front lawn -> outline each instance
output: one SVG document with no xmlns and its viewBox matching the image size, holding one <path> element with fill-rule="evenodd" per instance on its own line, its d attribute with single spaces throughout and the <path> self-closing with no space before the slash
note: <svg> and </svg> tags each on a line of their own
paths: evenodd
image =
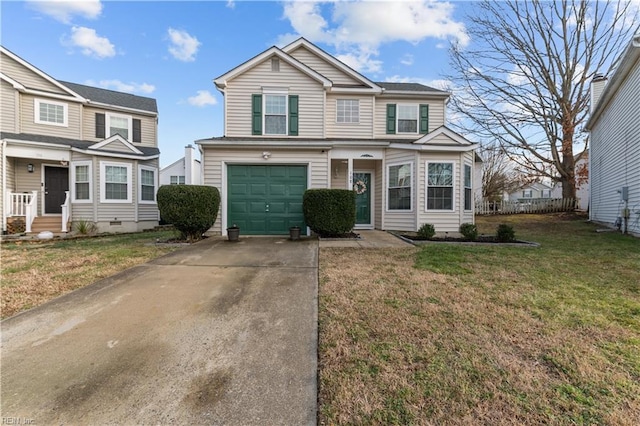
<svg viewBox="0 0 640 426">
<path fill-rule="evenodd" d="M 24 241 L 1 243 L 1 317 L 5 318 L 27 309 L 40 305 L 53 298 L 157 257 L 176 249 L 174 246 L 150 244 L 158 240 L 166 240 L 174 235 L 173 231 L 110 235 L 89 238 L 30 242 Z"/>
<path fill-rule="evenodd" d="M 320 393 L 319 419 L 321 424 L 467 424 L 480 425 L 598 424 L 637 425 L 640 419 L 640 239 L 615 233 L 600 233 L 583 219 L 557 214 L 478 217 L 479 233 L 492 234 L 499 223 L 513 224 L 517 238 L 540 243 L 540 247 L 459 246 L 438 244 L 406 249 L 322 249 L 320 255 L 319 367 Z"/>
</svg>

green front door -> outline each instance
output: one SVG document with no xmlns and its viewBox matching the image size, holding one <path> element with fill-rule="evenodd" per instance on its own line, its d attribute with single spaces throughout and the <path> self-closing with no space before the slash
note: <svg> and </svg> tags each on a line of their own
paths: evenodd
<svg viewBox="0 0 640 426">
<path fill-rule="evenodd" d="M 372 225 L 371 220 L 371 173 L 365 172 L 355 172 L 353 175 L 353 188 L 356 193 L 356 225 Z"/>
<path fill-rule="evenodd" d="M 228 191 L 227 200 L 227 221 L 228 227 L 236 223 L 242 235 L 275 235 L 288 234 L 291 226 L 305 227 L 302 205 L 303 194 L 307 186 L 307 166 L 291 165 L 260 166 L 254 165 L 229 165 L 227 171 L 227 187 Z"/>
</svg>

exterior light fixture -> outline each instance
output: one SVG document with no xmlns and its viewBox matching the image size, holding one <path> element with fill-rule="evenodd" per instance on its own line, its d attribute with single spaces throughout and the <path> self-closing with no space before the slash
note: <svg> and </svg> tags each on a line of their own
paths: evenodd
<svg viewBox="0 0 640 426">
<path fill-rule="evenodd" d="M 27 169 L 28 173 L 33 173 L 34 171 L 34 165 L 32 163 L 28 163 L 30 164 L 27 164 Z"/>
<path fill-rule="evenodd" d="M 266 160 L 270 158 L 271 154 L 272 153 L 268 151 L 264 151 L 263 153 L 262 151 L 262 157 Z"/>
</svg>

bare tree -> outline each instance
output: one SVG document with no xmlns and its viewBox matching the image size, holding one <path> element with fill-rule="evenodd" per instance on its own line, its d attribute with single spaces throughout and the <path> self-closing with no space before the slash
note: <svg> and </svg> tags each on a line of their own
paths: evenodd
<svg viewBox="0 0 640 426">
<path fill-rule="evenodd" d="M 453 74 L 447 77 L 454 85 L 453 110 L 462 117 L 458 126 L 462 133 L 474 133 L 475 137 L 498 142 L 504 151 L 523 173 L 562 183 L 564 198 L 576 198 L 575 178 L 574 145 L 579 145 L 577 153 L 584 149 L 586 138 L 581 134 L 581 125 L 587 117 L 589 106 L 589 83 L 605 66 L 609 67 L 637 24 L 637 10 L 630 2 L 542 1 L 486 1 L 474 5 L 468 28 L 472 43 L 467 49 L 453 44 L 450 54 Z"/>
<path fill-rule="evenodd" d="M 482 167 L 482 195 L 483 199 L 491 202 L 502 201 L 504 193 L 511 193 L 520 187 L 527 183 L 522 175 L 515 170 L 505 150 L 498 145 L 486 145 L 481 147 L 479 154 L 483 160 Z"/>
</svg>

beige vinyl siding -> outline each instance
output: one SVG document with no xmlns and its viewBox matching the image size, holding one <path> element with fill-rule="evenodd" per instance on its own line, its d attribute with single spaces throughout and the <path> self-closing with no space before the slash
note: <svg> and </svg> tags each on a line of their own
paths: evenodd
<svg viewBox="0 0 640 426">
<path fill-rule="evenodd" d="M 71 218 L 72 222 L 76 222 L 80 220 L 85 220 L 93 222 L 97 222 L 97 205 L 99 201 L 99 187 L 97 184 L 97 177 L 96 168 L 99 174 L 99 163 L 97 157 L 75 152 L 72 152 L 70 167 L 72 166 L 74 161 L 91 161 L 92 177 L 93 181 L 92 182 L 91 193 L 92 203 L 71 203 Z M 72 190 L 71 186 L 75 183 L 70 181 L 70 190 Z M 71 178 L 71 170 L 70 172 L 70 180 Z"/>
<path fill-rule="evenodd" d="M 417 176 L 419 184 L 418 198 L 418 227 L 425 223 L 433 224 L 437 233 L 458 233 L 464 204 L 462 185 L 462 174 L 461 161 L 466 154 L 454 153 L 421 153 L 418 166 L 418 172 Z M 426 176 L 426 172 L 427 162 L 436 163 L 453 163 L 454 176 L 453 197 L 454 209 L 451 211 L 430 211 L 426 210 L 426 195 L 427 191 Z"/>
<path fill-rule="evenodd" d="M 95 162 L 94 173 L 94 179 L 96 191 L 94 194 L 94 199 L 98 206 L 97 211 L 97 222 L 121 221 L 122 223 L 127 222 L 132 222 L 136 220 L 137 196 L 137 161 L 115 158 L 101 157 Z M 131 196 L 131 202 L 115 203 L 102 203 L 100 198 L 101 182 L 101 162 L 127 164 L 131 164 L 131 183 L 132 187 Z"/>
<path fill-rule="evenodd" d="M 640 211 L 640 121 L 637 114 L 640 109 L 640 60 L 638 60 L 592 128 L 590 154 L 590 183 L 591 187 L 590 218 L 595 221 L 612 225 L 621 214 L 621 209 L 625 207 L 619 192 L 625 186 L 629 186 L 629 195 L 628 206 L 631 210 L 631 216 L 628 222 L 628 232 L 640 233 L 640 215 L 634 212 Z"/>
<path fill-rule="evenodd" d="M 102 150 L 121 152 L 130 154 L 132 153 L 131 149 L 119 141 L 114 141 L 100 148 Z"/>
<path fill-rule="evenodd" d="M 159 221 L 159 212 L 158 207 L 156 203 L 152 204 L 143 203 L 138 205 L 138 221 Z M 154 160 L 144 161 L 139 162 L 139 165 L 154 168 L 157 185 L 159 185 L 159 160 L 155 159 Z M 138 185 L 135 189 L 136 196 L 134 200 L 137 204 L 138 203 L 140 187 Z M 135 173 L 137 179 L 139 179 L 138 170 L 137 164 Z M 154 187 L 157 194 L 158 187 L 159 186 Z"/>
<path fill-rule="evenodd" d="M 331 188 L 336 189 L 348 189 L 347 183 L 348 165 L 347 163 L 343 163 L 341 159 L 335 159 L 330 163 L 332 163 L 331 172 Z"/>
<path fill-rule="evenodd" d="M 83 139 L 85 140 L 98 142 L 104 139 L 94 137 L 96 133 L 95 126 L 95 113 L 107 114 L 111 113 L 125 116 L 129 116 L 133 119 L 141 119 L 141 143 L 134 143 L 135 146 L 144 146 L 157 147 L 157 134 L 156 117 L 127 113 L 116 111 L 109 111 L 102 109 L 91 107 L 85 107 L 83 113 Z M 105 137 L 109 137 L 108 132 Z"/>
<path fill-rule="evenodd" d="M 389 97 L 381 96 L 376 99 L 375 105 L 374 128 L 374 138 L 405 139 L 414 137 L 417 138 L 422 135 L 416 134 L 409 134 L 405 133 L 399 134 L 386 134 L 386 126 L 387 104 L 410 104 L 414 105 L 429 104 L 429 124 L 428 128 L 430 132 L 445 124 L 445 104 L 443 100 L 434 98 L 414 99 L 405 99 L 394 97 Z"/>
<path fill-rule="evenodd" d="M 416 164 L 417 155 L 415 151 L 407 150 L 387 149 L 385 155 L 386 160 L 382 176 L 383 182 L 382 192 L 383 196 L 382 207 L 383 214 L 382 229 L 388 230 L 409 231 L 416 231 L 416 209 L 419 208 L 416 197 L 417 183 L 416 179 L 417 175 Z M 387 208 L 387 189 L 388 183 L 387 172 L 388 166 L 393 165 L 403 164 L 409 163 L 413 164 L 412 196 L 412 210 L 408 211 L 389 211 Z"/>
<path fill-rule="evenodd" d="M 308 165 L 307 173 L 309 185 L 307 189 L 316 188 L 327 188 L 330 181 L 328 152 L 323 153 L 319 150 L 270 150 L 272 154 L 268 162 L 262 159 L 259 152 L 252 150 L 226 150 L 212 149 L 205 146 L 202 156 L 202 160 L 204 171 L 204 185 L 213 186 L 220 190 L 222 199 L 220 209 L 215 224 L 210 230 L 215 233 L 221 233 L 223 224 L 225 220 L 222 210 L 226 203 L 225 182 L 226 176 L 225 163 L 230 164 L 282 165 L 292 164 Z"/>
<path fill-rule="evenodd" d="M 38 203 L 37 211 L 38 215 L 42 214 L 43 199 L 44 193 L 41 182 L 43 182 L 42 171 L 43 162 L 38 160 L 21 158 L 14 158 L 14 165 L 15 191 L 16 193 L 37 191 Z M 27 170 L 27 164 L 34 164 L 34 172 L 30 174 Z M 43 163 L 47 165 L 51 163 L 45 162 Z"/>
<path fill-rule="evenodd" d="M 328 138 L 354 138 L 371 139 L 373 136 L 373 114 L 374 96 L 356 96 L 350 95 L 328 94 L 326 102 L 326 134 Z M 359 123 L 337 123 L 337 99 L 354 99 L 359 100 Z"/>
<path fill-rule="evenodd" d="M 18 132 L 18 118 L 17 113 L 19 109 L 17 107 L 17 100 L 18 92 L 9 84 L 3 80 L 1 81 L 0 104 L 0 130 L 13 133 Z"/>
<path fill-rule="evenodd" d="M 281 60 L 280 63 L 280 71 L 276 72 L 271 71 L 270 57 L 258 65 L 228 82 L 225 98 L 226 105 L 225 130 L 226 136 L 233 137 L 258 137 L 262 138 L 266 136 L 252 136 L 252 94 L 261 94 L 263 88 L 287 88 L 289 95 L 299 95 L 299 136 L 295 137 L 304 142 L 304 138 L 324 138 L 324 92 L 322 84 Z"/>
<path fill-rule="evenodd" d="M 36 96 L 21 94 L 20 101 L 21 133 L 34 134 L 76 139 L 81 137 L 80 119 L 81 109 L 81 105 L 78 103 Z M 63 103 L 67 105 L 68 125 L 64 126 L 52 125 L 36 123 L 36 117 L 34 108 L 35 104 L 35 98 L 44 101 L 51 100 L 52 102 Z"/>
<path fill-rule="evenodd" d="M 319 57 L 314 53 L 303 47 L 300 47 L 295 50 L 288 53 L 296 59 L 332 81 L 334 85 L 347 85 L 351 86 L 356 85 L 362 85 L 361 82 L 343 72 L 330 63 Z"/>
<path fill-rule="evenodd" d="M 3 53 L 1 56 L 2 70 L 3 73 L 28 88 L 59 94 L 70 96 L 68 93 L 44 78 L 40 76 Z"/>
</svg>

